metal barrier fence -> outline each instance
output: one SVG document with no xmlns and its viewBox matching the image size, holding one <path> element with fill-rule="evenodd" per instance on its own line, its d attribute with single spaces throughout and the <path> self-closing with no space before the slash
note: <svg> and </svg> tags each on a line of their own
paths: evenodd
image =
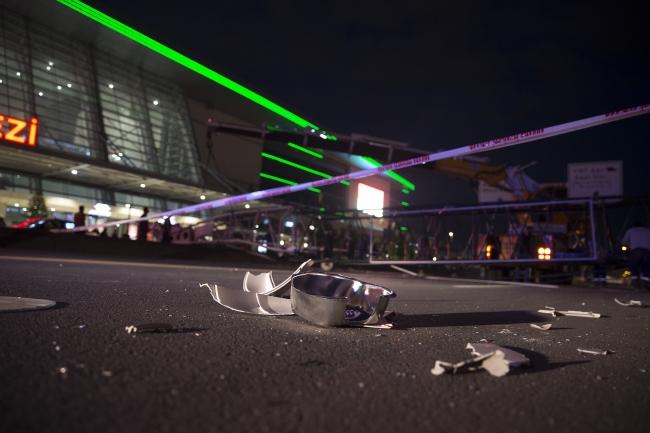
<svg viewBox="0 0 650 433">
<path fill-rule="evenodd" d="M 375 218 L 370 217 L 369 263 L 389 265 L 502 264 L 527 264 L 596 262 L 599 253 L 596 240 L 596 226 L 594 222 L 594 204 L 592 199 L 581 199 L 528 203 L 516 203 L 406 211 L 384 213 L 383 236 L 378 240 L 374 234 L 376 226 Z"/>
</svg>

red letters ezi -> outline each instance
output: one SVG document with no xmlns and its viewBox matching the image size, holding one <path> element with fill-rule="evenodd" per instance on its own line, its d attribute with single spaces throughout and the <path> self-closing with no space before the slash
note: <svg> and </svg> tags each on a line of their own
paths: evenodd
<svg viewBox="0 0 650 433">
<path fill-rule="evenodd" d="M 38 125 L 38 121 L 36 118 L 32 118 L 29 122 L 19 119 L 2 115 L 0 113 L 0 139 L 21 144 L 27 144 L 30 146 L 35 146 L 36 142 Z M 8 126 L 8 131 L 3 132 L 5 122 Z"/>
</svg>

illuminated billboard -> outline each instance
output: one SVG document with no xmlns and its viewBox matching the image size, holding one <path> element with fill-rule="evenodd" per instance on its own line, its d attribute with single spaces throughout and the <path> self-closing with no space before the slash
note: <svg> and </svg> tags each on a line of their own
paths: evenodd
<svg viewBox="0 0 650 433">
<path fill-rule="evenodd" d="M 383 217 L 384 197 L 384 191 L 367 185 L 362 183 L 358 183 L 357 209 L 363 211 L 364 213 L 378 217 Z"/>
<path fill-rule="evenodd" d="M 36 118 L 32 118 L 30 122 L 7 116 L 0 114 L 0 139 L 21 144 L 27 144 L 30 146 L 35 146 L 36 142 L 37 130 L 38 122 Z"/>
</svg>

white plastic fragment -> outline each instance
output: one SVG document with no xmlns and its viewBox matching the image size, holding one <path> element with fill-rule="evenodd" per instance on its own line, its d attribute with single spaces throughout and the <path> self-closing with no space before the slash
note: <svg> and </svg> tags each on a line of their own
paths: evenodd
<svg viewBox="0 0 650 433">
<path fill-rule="evenodd" d="M 530 365 L 530 360 L 523 355 L 513 350 L 489 343 L 467 343 L 466 349 L 472 350 L 472 355 L 477 356 L 481 356 L 498 350 L 499 351 L 503 352 L 504 356 L 503 360 L 509 367 L 518 367 L 524 365 Z"/>
<path fill-rule="evenodd" d="M 478 357 L 467 360 L 454 364 L 437 360 L 433 369 L 431 369 L 431 373 L 437 376 L 445 373 L 450 374 L 454 374 L 471 371 L 476 371 L 482 369 L 486 369 L 492 376 L 501 377 L 505 375 L 509 372 L 509 366 L 504 360 L 505 355 L 501 350 L 497 350 Z"/>
<path fill-rule="evenodd" d="M 582 317 L 589 318 L 600 318 L 601 316 L 600 314 L 591 312 L 574 311 L 568 310 L 570 311 L 563 311 L 557 310 L 553 307 L 546 306 L 544 310 L 538 310 L 539 313 L 548 314 L 552 315 L 553 317 L 562 316 Z"/>
<path fill-rule="evenodd" d="M 486 343 L 468 343 L 466 348 L 472 350 L 472 354 L 477 357 L 454 364 L 437 360 L 431 373 L 435 375 L 440 375 L 445 373 L 454 374 L 471 371 L 476 371 L 482 369 L 486 370 L 492 375 L 500 378 L 509 372 L 510 367 L 516 367 L 524 365 L 530 365 L 530 360 L 523 355 L 510 349 L 504 348 L 497 345 Z"/>
<path fill-rule="evenodd" d="M 146 324 L 141 324 L 133 326 L 126 326 L 125 329 L 129 334 L 132 333 L 155 332 L 165 332 L 173 329 L 173 325 L 166 323 L 144 323 Z"/>
<path fill-rule="evenodd" d="M 616 299 L 614 299 L 616 303 L 622 306 L 628 307 L 633 306 L 639 307 L 643 307 L 643 305 L 641 301 L 631 300 L 627 303 L 622 302 L 615 298 Z"/>
<path fill-rule="evenodd" d="M 582 353 L 598 355 L 607 355 L 608 351 L 607 350 L 595 349 L 587 349 L 577 348 L 578 352 Z"/>
<path fill-rule="evenodd" d="M 552 324 L 548 324 L 542 325 L 530 324 L 531 327 L 536 329 L 545 330 L 549 330 L 552 326 Z"/>
</svg>

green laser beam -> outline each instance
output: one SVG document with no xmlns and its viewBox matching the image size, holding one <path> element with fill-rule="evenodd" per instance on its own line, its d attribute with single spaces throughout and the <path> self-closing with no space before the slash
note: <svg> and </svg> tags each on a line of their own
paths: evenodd
<svg viewBox="0 0 650 433">
<path fill-rule="evenodd" d="M 285 179 L 279 177 L 264 173 L 260 172 L 260 177 L 266 178 L 272 180 L 282 183 L 290 185 L 298 185 L 298 183 Z M 317 193 L 321 193 L 321 190 L 320 190 L 316 188 L 310 188 L 307 190 Z"/>
<path fill-rule="evenodd" d="M 57 0 L 58 2 L 107 27 L 138 43 L 219 84 L 248 99 L 293 122 L 304 128 L 308 127 L 318 130 L 319 128 L 306 120 L 230 79 L 210 69 L 166 46 L 78 0 Z"/>
<path fill-rule="evenodd" d="M 262 152 L 261 156 L 290 166 L 299 169 L 328 179 L 334 177 L 327 174 L 296 163 L 277 156 Z M 348 186 L 351 184 L 346 180 L 339 182 Z"/>
<path fill-rule="evenodd" d="M 321 154 L 301 146 L 291 142 L 287 142 L 288 146 L 308 154 L 317 158 L 322 159 L 323 155 Z"/>
<path fill-rule="evenodd" d="M 389 176 L 409 189 L 415 191 L 415 185 L 398 174 L 389 170 L 384 173 Z M 370 157 L 365 156 L 361 156 L 363 159 L 376 167 L 382 166 L 382 164 Z"/>
</svg>

